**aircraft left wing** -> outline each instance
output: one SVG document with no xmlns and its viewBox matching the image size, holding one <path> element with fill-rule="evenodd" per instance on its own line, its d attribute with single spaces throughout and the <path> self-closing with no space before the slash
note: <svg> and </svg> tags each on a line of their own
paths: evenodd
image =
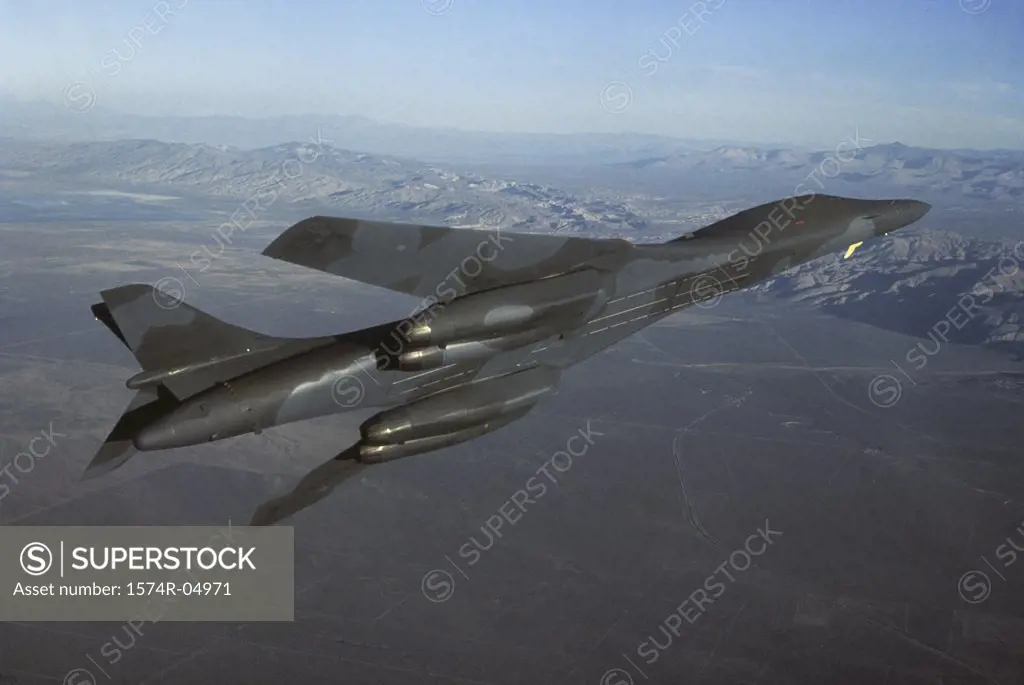
<svg viewBox="0 0 1024 685">
<path fill-rule="evenodd" d="M 556 275 L 614 252 L 631 249 L 630 242 L 619 239 L 595 239 L 542 234 L 511 233 L 495 228 L 478 230 L 317 216 L 302 221 L 286 230 L 263 251 L 264 256 L 414 296 L 427 297 L 433 296 L 442 301 L 475 292 Z"/>
</svg>

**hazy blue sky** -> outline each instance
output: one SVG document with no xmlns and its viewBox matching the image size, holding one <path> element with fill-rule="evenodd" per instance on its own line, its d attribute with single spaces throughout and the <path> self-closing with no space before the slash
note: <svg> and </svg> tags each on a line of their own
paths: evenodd
<svg viewBox="0 0 1024 685">
<path fill-rule="evenodd" d="M 868 139 L 934 146 L 1024 147 L 1024 0 L 582 0 L 101 0 L 67 1 L 0 0 L 0 92 L 60 102 L 68 84 L 84 80 L 102 106 L 141 113 L 237 113 L 250 115 L 337 112 L 408 123 L 501 131 L 635 131 L 704 138 L 715 137 L 833 145 L 857 129 Z"/>
</svg>

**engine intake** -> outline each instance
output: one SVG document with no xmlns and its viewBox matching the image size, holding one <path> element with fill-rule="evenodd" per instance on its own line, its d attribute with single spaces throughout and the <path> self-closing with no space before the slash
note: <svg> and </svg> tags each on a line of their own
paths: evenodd
<svg viewBox="0 0 1024 685">
<path fill-rule="evenodd" d="M 514 349 L 538 342 L 558 334 L 552 326 L 542 327 L 510 335 L 496 337 L 491 339 L 456 342 L 441 346 L 435 345 L 409 350 L 397 356 L 396 361 L 399 369 L 403 371 L 414 371 L 427 370 L 451 364 L 487 359 L 503 351 Z"/>
<path fill-rule="evenodd" d="M 563 330 L 574 325 L 595 311 L 608 300 L 611 285 L 608 274 L 592 269 L 585 269 L 557 276 L 489 290 L 456 299 L 436 312 L 426 311 L 422 317 L 429 320 L 419 322 L 403 335 L 412 346 L 444 345 L 455 342 L 488 339 L 520 333 L 547 325 L 556 326 Z"/>
</svg>

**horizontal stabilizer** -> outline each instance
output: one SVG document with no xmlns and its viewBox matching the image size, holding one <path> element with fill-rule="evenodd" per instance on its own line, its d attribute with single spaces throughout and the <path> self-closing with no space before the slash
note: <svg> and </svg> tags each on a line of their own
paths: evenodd
<svg viewBox="0 0 1024 685">
<path fill-rule="evenodd" d="M 132 351 L 144 372 L 131 380 L 130 387 L 139 388 L 159 383 L 167 388 L 177 399 L 182 400 L 222 382 L 274 362 L 334 342 L 334 337 L 310 338 L 279 338 L 258 333 L 226 322 L 170 297 L 149 285 L 133 284 L 102 292 L 103 303 L 92 306 L 93 314 Z"/>
</svg>

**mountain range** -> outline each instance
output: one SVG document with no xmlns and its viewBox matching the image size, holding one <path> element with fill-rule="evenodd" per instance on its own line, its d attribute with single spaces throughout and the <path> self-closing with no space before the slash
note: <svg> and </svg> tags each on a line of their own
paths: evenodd
<svg viewBox="0 0 1024 685">
<path fill-rule="evenodd" d="M 92 190 L 101 198 L 112 189 L 164 197 L 167 208 L 178 202 L 226 201 L 237 207 L 254 199 L 290 219 L 317 213 L 461 226 L 498 226 L 524 232 L 567 232 L 640 241 L 661 241 L 717 220 L 750 203 L 739 198 L 715 202 L 667 202 L 654 195 L 600 190 L 575 194 L 550 185 L 490 177 L 439 164 L 302 143 L 288 143 L 249 151 L 232 147 L 139 140 L 60 143 L 8 140 L 0 144 L 0 208 L 6 198 L 24 206 L 26 196 L 67 197 Z M 932 225 L 862 247 L 854 259 L 827 258 L 800 266 L 747 294 L 814 308 L 924 338 L 964 294 L 987 284 L 992 293 L 972 313 L 970 324 L 947 331 L 949 341 L 1024 348 L 1024 274 L 1019 269 L 993 280 L 985 275 L 1009 255 L 1024 255 L 1024 246 L 984 235 L 964 217 L 939 208 L 929 220 Z M 1008 201 L 979 203 L 989 217 L 1009 217 L 1000 206 L 1013 210 L 1024 154 L 1015 152 L 931 151 L 892 144 L 863 149 L 844 174 L 870 176 L 890 194 L 911 194 L 918 185 L 952 187 L 961 180 L 966 193 L 984 188 Z M 633 168 L 686 167 L 710 174 L 714 169 L 780 170 L 806 175 L 806 165 L 828 154 L 738 147 L 726 147 L 634 163 Z M 987 186 L 980 178 L 1000 180 Z"/>
<path fill-rule="evenodd" d="M 896 234 L 858 249 L 853 259 L 843 259 L 838 254 L 800 265 L 779 276 L 749 288 L 748 296 L 759 300 L 781 300 L 791 306 L 811 308 L 920 338 L 928 338 L 928 349 L 942 348 L 947 344 L 985 345 L 1008 350 L 1024 361 L 1024 240 L 987 241 L 948 231 L 923 229 L 907 235 Z"/>
<path fill-rule="evenodd" d="M 84 188 L 114 185 L 149 192 L 172 192 L 243 201 L 257 197 L 262 205 L 309 204 L 356 216 L 439 222 L 447 225 L 512 227 L 525 231 L 636 231 L 647 223 L 623 202 L 605 197 L 579 197 L 550 186 L 488 178 L 410 159 L 348 151 L 328 146 L 292 143 L 254 150 L 199 144 L 169 143 L 147 140 L 64 144 L 9 141 L 0 146 L 0 169 L 6 169 L 7 184 L 35 185 L 63 180 L 64 185 Z"/>
<path fill-rule="evenodd" d="M 423 127 L 377 121 L 358 115 L 330 113 L 263 117 L 223 116 L 147 116 L 119 112 L 97 106 L 78 113 L 53 103 L 20 101 L 0 94 L 0 136 L 51 141 L 110 141 L 128 139 L 155 139 L 168 142 L 201 143 L 252 149 L 272 146 L 286 140 L 305 140 L 318 135 L 335 147 L 387 155 L 400 155 L 428 161 L 485 162 L 530 162 L 588 164 L 610 163 L 690 149 L 704 149 L 724 144 L 737 144 L 738 140 L 686 140 L 651 134 L 580 133 L 576 134 L 506 133 Z"/>
<path fill-rule="evenodd" d="M 794 178 L 814 173 L 814 177 L 805 183 L 805 189 L 818 192 L 822 184 L 838 183 L 867 186 L 907 189 L 974 199 L 1016 202 L 1024 198 L 1024 151 L 1006 150 L 985 151 L 973 150 L 941 150 L 911 147 L 896 142 L 858 148 L 847 147 L 831 151 L 803 152 L 791 149 L 768 149 L 746 146 L 724 146 L 706 151 L 692 150 L 618 163 L 622 167 L 650 174 L 661 174 L 682 171 L 710 174 L 734 171 L 748 171 L 763 174 L 776 174 Z"/>
</svg>

